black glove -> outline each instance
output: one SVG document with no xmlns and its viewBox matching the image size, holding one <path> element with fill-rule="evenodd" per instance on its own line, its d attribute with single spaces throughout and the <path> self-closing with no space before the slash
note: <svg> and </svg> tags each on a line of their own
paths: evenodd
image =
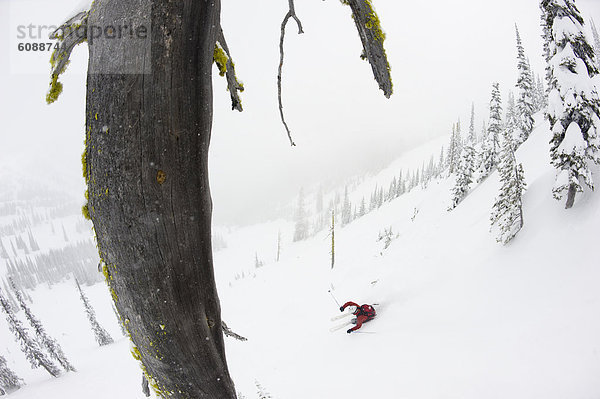
<svg viewBox="0 0 600 399">
<path fill-rule="evenodd" d="M 352 329 L 348 329 L 347 332 L 349 334 L 353 332 L 353 330 Z"/>
<path fill-rule="evenodd" d="M 340 308 L 341 313 L 342 312 L 346 309 L 342 306 Z"/>
</svg>

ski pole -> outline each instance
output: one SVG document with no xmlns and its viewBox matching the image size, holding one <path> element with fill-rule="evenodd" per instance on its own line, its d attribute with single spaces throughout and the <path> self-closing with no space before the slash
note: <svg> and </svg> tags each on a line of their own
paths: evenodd
<svg viewBox="0 0 600 399">
<path fill-rule="evenodd" d="M 331 291 L 332 290 L 328 290 L 328 291 L 331 295 L 331 296 L 337 305 L 338 307 L 342 307 L 341 306 Z"/>
</svg>

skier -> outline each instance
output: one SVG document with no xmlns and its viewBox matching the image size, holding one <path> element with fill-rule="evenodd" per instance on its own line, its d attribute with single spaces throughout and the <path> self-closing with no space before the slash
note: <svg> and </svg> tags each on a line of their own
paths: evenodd
<svg viewBox="0 0 600 399">
<path fill-rule="evenodd" d="M 361 328 L 363 323 L 367 322 L 371 320 L 376 317 L 376 312 L 372 305 L 364 304 L 361 306 L 353 302 L 349 301 L 339 308 L 342 313 L 347 307 L 352 306 L 356 307 L 356 309 L 353 313 L 356 317 L 353 321 L 356 325 L 352 328 L 347 330 L 348 335 L 349 334 Z"/>
</svg>

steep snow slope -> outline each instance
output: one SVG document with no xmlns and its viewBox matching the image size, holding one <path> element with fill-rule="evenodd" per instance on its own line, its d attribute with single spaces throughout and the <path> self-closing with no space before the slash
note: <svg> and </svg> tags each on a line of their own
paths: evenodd
<svg viewBox="0 0 600 399">
<path fill-rule="evenodd" d="M 586 194 L 571 213 L 550 197 L 554 174 L 548 159 L 548 128 L 543 122 L 517 155 L 524 166 L 529 188 L 524 198 L 526 226 L 516 240 L 507 247 L 499 246 L 489 232 L 489 214 L 499 186 L 496 174 L 475 189 L 457 210 L 447 213 L 451 181 L 439 181 L 424 191 L 413 191 L 337 232 L 337 263 L 333 272 L 329 272 L 329 242 L 324 235 L 289 248 L 282 262 L 262 268 L 255 279 L 245 281 L 221 292 L 225 318 L 249 337 L 249 343 L 230 345 L 230 364 L 241 389 L 251 390 L 251 379 L 256 378 L 278 398 L 392 397 L 397 398 L 585 398 L 600 395 L 600 322 L 596 316 L 600 313 L 600 265 L 593 251 L 600 219 L 600 200 Z M 376 334 L 346 335 L 343 330 L 333 334 L 327 331 L 337 307 L 327 292 L 331 285 L 340 301 L 378 302 L 379 317 L 361 330 Z M 378 233 L 390 225 L 398 237 L 386 251 L 377 239 Z M 419 212 L 412 222 L 415 207 Z"/>
<path fill-rule="evenodd" d="M 306 241 L 292 244 L 285 240 L 279 263 L 274 261 L 278 229 L 288 237 L 293 225 L 283 220 L 226 233 L 228 248 L 214 255 L 224 319 L 237 332 L 250 339 L 243 343 L 226 338 L 230 369 L 238 388 L 246 398 L 257 398 L 255 380 L 279 399 L 396 398 L 424 399 L 453 398 L 475 399 L 502 398 L 591 398 L 600 396 L 600 272 L 600 265 L 594 252 L 600 218 L 600 199 L 597 194 L 583 194 L 573 210 L 567 211 L 551 197 L 554 174 L 548 158 L 549 127 L 541 121 L 529 140 L 517 153 L 518 161 L 523 162 L 528 186 L 524 201 L 525 228 L 509 246 L 500 246 L 489 232 L 489 214 L 499 187 L 496 173 L 475 189 L 456 210 L 447 213 L 452 179 L 432 182 L 427 189 L 416 189 L 336 231 L 336 266 L 330 270 L 330 239 L 325 231 Z M 77 315 L 78 300 L 69 285 L 48 292 L 36 291 L 34 301 L 38 302 L 56 295 L 62 302 L 75 301 L 66 313 L 38 304 L 40 319 L 62 324 L 47 328 L 56 334 L 80 372 L 53 380 L 39 372 L 30 372 L 21 361 L 11 364 L 30 384 L 11 396 L 16 399 L 45 397 L 140 398 L 140 374 L 123 339 L 110 348 L 96 348 L 83 316 Z M 341 301 L 378 303 L 378 317 L 359 330 L 368 334 L 347 334 L 342 330 L 330 333 L 331 317 L 339 313 L 328 289 Z M 101 318 L 116 337 L 118 333 L 105 288 L 96 285 L 90 292 Z M 1 323 L 0 350 L 9 345 L 11 358 L 20 357 Z M 377 236 L 390 226 L 395 238 L 387 250 Z M 255 252 L 265 265 L 254 270 Z M 391 177 L 400 165 L 393 165 L 388 173 Z"/>
</svg>

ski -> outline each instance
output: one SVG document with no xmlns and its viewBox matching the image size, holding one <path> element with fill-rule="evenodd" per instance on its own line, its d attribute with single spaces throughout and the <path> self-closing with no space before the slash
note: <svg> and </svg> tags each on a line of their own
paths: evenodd
<svg viewBox="0 0 600 399">
<path fill-rule="evenodd" d="M 342 319 L 353 315 L 353 313 L 351 312 L 347 312 L 339 315 L 335 316 L 331 318 L 331 321 L 334 321 Z"/>
<path fill-rule="evenodd" d="M 341 329 L 351 325 L 353 324 L 352 321 L 350 321 L 339 325 L 335 326 L 330 329 L 330 332 L 334 332 Z"/>
</svg>

